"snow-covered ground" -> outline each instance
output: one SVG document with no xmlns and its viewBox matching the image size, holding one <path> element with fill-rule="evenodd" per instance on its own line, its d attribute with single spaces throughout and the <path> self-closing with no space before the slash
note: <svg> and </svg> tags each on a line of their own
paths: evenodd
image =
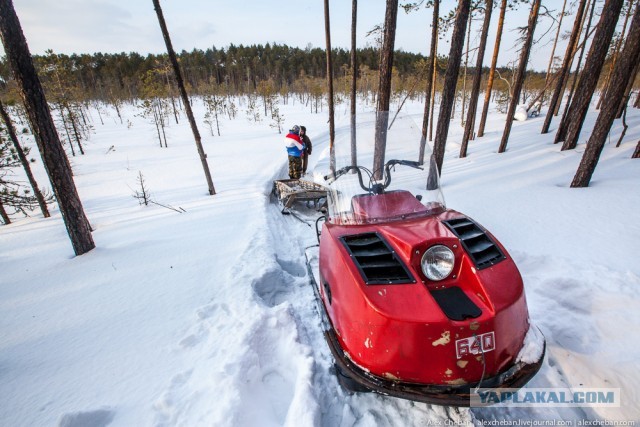
<svg viewBox="0 0 640 427">
<path fill-rule="evenodd" d="M 630 127 L 622 147 L 614 148 L 621 127 L 617 121 L 589 189 L 568 188 L 584 148 L 584 138 L 576 150 L 561 153 L 551 134 L 539 135 L 543 117 L 514 123 L 507 153 L 497 154 L 504 116 L 491 113 L 486 136 L 471 142 L 468 158 L 458 159 L 461 130 L 458 119 L 452 122 L 441 181 L 448 206 L 469 215 L 491 231 L 513 255 L 523 275 L 531 317 L 547 338 L 547 360 L 529 387 L 620 387 L 622 402 L 620 408 L 507 408 L 457 409 L 425 405 L 372 394 L 348 395 L 336 383 L 304 263 L 303 248 L 315 242 L 314 232 L 305 224 L 283 215 L 268 199 L 273 179 L 286 178 L 286 158 L 282 137 L 267 122 L 251 123 L 243 116 L 222 123 L 222 136 L 211 137 L 202 121 L 203 108 L 197 100 L 195 108 L 218 195 L 210 196 L 187 121 L 172 122 L 168 131 L 169 148 L 159 148 L 154 127 L 135 115 L 132 107 L 125 112 L 125 125 L 110 110 L 103 126 L 93 111 L 95 132 L 85 146 L 87 155 L 72 158 L 76 184 L 94 232 L 97 249 L 75 258 L 58 210 L 47 220 L 36 214 L 0 228 L 0 426 L 407 426 L 477 424 L 494 420 L 640 420 L 640 367 L 640 264 L 637 257 L 640 246 L 640 160 L 629 158 L 640 136 L 640 111 L 631 109 L 627 118 Z M 305 124 L 314 145 L 312 166 L 325 155 L 328 142 L 327 113 L 311 114 L 308 108 L 292 101 L 280 107 L 288 125 Z M 140 171 L 156 202 L 176 208 L 182 213 L 158 205 L 140 206 L 133 196 Z M 348 132 L 347 105 L 338 106 L 337 134 Z M 420 122 L 422 105 L 416 101 L 403 107 Z M 598 112 L 591 111 L 582 136 L 588 134 Z M 35 165 L 40 184 L 48 184 L 39 161 Z"/>
</svg>

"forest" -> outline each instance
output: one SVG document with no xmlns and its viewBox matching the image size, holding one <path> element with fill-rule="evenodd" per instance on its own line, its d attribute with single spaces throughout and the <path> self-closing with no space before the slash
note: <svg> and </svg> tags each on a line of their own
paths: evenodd
<svg viewBox="0 0 640 427">
<path fill-rule="evenodd" d="M 305 102 L 309 99 L 318 101 L 319 106 L 326 105 L 327 87 L 326 81 L 327 71 L 325 51 L 319 48 L 305 49 L 267 43 L 266 45 L 215 47 L 205 50 L 182 51 L 177 56 L 190 96 L 221 95 L 227 96 L 246 95 L 278 95 L 285 99 L 290 95 L 297 95 Z M 48 99 L 54 103 L 63 96 L 60 89 L 64 86 L 64 98 L 78 105 L 98 102 L 115 105 L 121 102 L 134 102 L 151 94 L 164 98 L 177 97 L 177 92 L 167 54 L 141 56 L 137 53 L 64 55 L 49 50 L 46 55 L 34 55 L 33 60 Z M 424 96 L 428 58 L 416 53 L 396 51 L 394 55 L 392 85 L 394 96 L 408 95 L 413 99 Z M 376 98 L 380 50 L 370 47 L 356 49 L 358 67 L 357 88 L 359 96 Z M 342 49 L 332 49 L 333 77 L 337 82 L 334 93 L 340 102 L 350 92 L 350 53 Z M 19 97 L 5 56 L 0 61 L 1 95 L 6 105 L 19 104 Z M 494 88 L 499 97 L 506 99 L 513 70 L 507 67 L 497 67 L 498 72 L 504 79 L 497 79 Z M 524 98 L 544 86 L 545 73 L 529 71 Z M 448 59 L 439 54 L 435 63 L 437 84 L 441 86 Z M 469 66 L 466 77 L 470 82 L 477 71 Z M 485 78 L 489 67 L 482 67 Z M 459 91 L 465 77 L 461 77 Z"/>
</svg>

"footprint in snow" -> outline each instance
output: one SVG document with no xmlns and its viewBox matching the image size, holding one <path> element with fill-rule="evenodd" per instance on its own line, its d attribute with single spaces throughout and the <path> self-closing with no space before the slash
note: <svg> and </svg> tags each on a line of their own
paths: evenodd
<svg viewBox="0 0 640 427">
<path fill-rule="evenodd" d="M 105 427 L 111 423 L 115 416 L 115 411 L 107 408 L 90 411 L 67 413 L 63 415 L 57 427 L 84 427 L 88 426 L 97 427 Z"/>
<path fill-rule="evenodd" d="M 281 259 L 276 256 L 276 261 L 284 271 L 295 277 L 306 277 L 306 266 L 302 265 L 300 261 L 293 261 Z"/>
<path fill-rule="evenodd" d="M 291 279 L 287 278 L 283 271 L 278 268 L 272 268 L 268 270 L 261 276 L 255 279 L 252 283 L 252 287 L 255 293 L 263 303 L 269 307 L 274 307 L 286 301 L 293 284 Z"/>
</svg>

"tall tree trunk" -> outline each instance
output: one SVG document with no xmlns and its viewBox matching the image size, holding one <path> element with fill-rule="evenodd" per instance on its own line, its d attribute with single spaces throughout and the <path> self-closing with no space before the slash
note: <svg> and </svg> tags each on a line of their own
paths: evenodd
<svg viewBox="0 0 640 427">
<path fill-rule="evenodd" d="M 457 15 L 455 20 L 446 72 L 445 73 L 444 82 L 436 132 L 433 155 L 439 176 L 441 173 L 450 121 L 450 117 L 456 95 L 456 89 L 462 52 L 464 45 L 464 35 L 470 12 L 470 2 L 467 0 L 458 0 Z"/>
<path fill-rule="evenodd" d="M 464 130 L 460 153 L 460 157 L 466 157 L 467 153 L 468 142 L 472 136 L 476 113 L 482 75 L 482 67 L 485 52 L 493 5 L 493 0 L 485 0 L 485 13 L 480 42 L 477 55 L 477 59 L 474 78 L 472 85 L 469 108 Z"/>
<path fill-rule="evenodd" d="M 504 23 L 505 11 L 506 13 L 507 0 L 502 0 L 501 4 L 497 30 L 491 66 L 489 72 L 486 90 L 485 91 L 484 100 L 478 132 L 478 137 L 484 136 L 485 127 L 494 79 L 498 56 L 499 54 L 501 39 Z"/>
<path fill-rule="evenodd" d="M 74 134 L 75 140 L 79 148 L 81 154 L 83 155 L 85 154 L 81 142 L 81 138 L 78 131 L 76 122 L 77 122 L 76 118 L 73 114 L 69 106 L 70 105 L 66 105 L 68 115 Z"/>
<path fill-rule="evenodd" d="M 561 96 L 555 106 L 554 111 L 554 116 L 557 117 L 559 113 L 562 102 L 562 98 L 566 92 L 566 89 L 575 57 L 576 51 L 583 49 L 585 45 L 591 34 L 589 33 L 585 37 L 582 44 L 576 47 L 572 53 L 571 59 L 569 63 L 567 79 L 565 81 L 561 91 Z M 578 35 L 578 39 L 581 37 L 585 24 L 587 16 L 592 14 L 583 13 L 582 20 L 580 26 L 580 31 Z M 591 8 L 593 10 L 598 0 L 589 0 L 586 6 L 585 11 Z M 569 105 L 569 102 L 565 103 Z"/>
<path fill-rule="evenodd" d="M 615 47 L 612 57 L 607 75 L 601 91 L 601 94 L 597 104 L 596 109 L 600 109 L 603 101 L 609 89 L 609 84 L 613 70 L 615 66 L 617 59 L 619 53 L 622 46 L 622 43 L 625 38 L 626 28 L 633 8 L 634 0 L 629 0 L 628 6 L 622 28 Z"/>
<path fill-rule="evenodd" d="M 437 67 L 435 66 L 433 68 L 432 82 L 431 95 L 431 103 L 429 125 L 429 141 L 431 142 L 433 139 L 433 129 L 435 105 L 436 90 L 437 74 Z M 434 56 L 436 63 L 434 64 L 437 65 L 437 43 L 436 46 L 436 53 Z"/>
<path fill-rule="evenodd" d="M 334 110 L 334 99 L 333 76 L 333 68 L 331 52 L 330 22 L 329 5 L 329 0 L 324 0 L 325 29 L 326 43 L 327 80 L 328 88 L 329 126 L 329 138 L 330 160 L 330 167 L 331 171 L 335 171 L 336 166 L 335 151 L 335 133 Z"/>
<path fill-rule="evenodd" d="M 1 199 L 0 200 L 0 218 L 2 218 L 4 224 L 6 225 L 11 223 L 11 220 L 5 209 Z"/>
<path fill-rule="evenodd" d="M 389 107 L 390 101 L 393 59 L 398 6 L 398 0 L 387 0 L 384 26 L 383 45 L 381 50 L 376 118 L 375 140 L 373 166 L 374 179 L 381 179 L 385 160 L 386 143 L 387 129 L 389 117 Z"/>
<path fill-rule="evenodd" d="M 18 85 L 21 97 L 24 103 L 45 168 L 48 174 L 69 236 L 76 255 L 82 255 L 95 247 L 90 226 L 79 198 L 71 172 L 71 168 L 59 138 L 39 79 L 37 75 L 29 49 L 11 0 L 0 0 L 0 34 L 10 68 Z"/>
<path fill-rule="evenodd" d="M 118 116 L 120 120 L 121 124 L 123 124 L 123 121 L 118 104 L 119 104 L 119 101 L 115 101 L 113 104 Z"/>
<path fill-rule="evenodd" d="M 423 165 L 424 161 L 426 147 L 427 129 L 429 125 L 429 121 L 432 98 L 432 94 L 434 83 L 434 77 L 437 59 L 436 56 L 436 51 L 438 36 L 439 4 L 441 0 L 434 0 L 433 9 L 430 54 L 427 76 L 427 85 L 425 93 L 425 102 L 421 137 L 419 153 L 419 163 Z"/>
<path fill-rule="evenodd" d="M 350 55 L 352 73 L 351 78 L 350 128 L 351 132 L 351 166 L 357 166 L 357 154 L 356 131 L 356 115 L 357 93 L 357 73 L 358 73 L 356 36 L 357 18 L 357 0 L 352 0 L 352 12 L 351 35 L 351 57 Z"/>
<path fill-rule="evenodd" d="M 593 130 L 589 139 L 578 170 L 570 187 L 584 187 L 588 186 L 613 123 L 619 104 L 624 96 L 625 84 L 634 70 L 640 54 L 640 6 L 637 5 L 626 42 L 611 76 L 611 83 L 608 95 L 604 101 Z"/>
<path fill-rule="evenodd" d="M 533 41 L 533 37 L 538 17 L 541 0 L 534 0 L 532 6 L 529 18 L 526 38 L 521 53 L 519 66 L 516 73 L 512 96 L 507 113 L 506 123 L 498 153 L 502 153 L 506 151 L 508 141 L 513 121 L 516 108 L 518 105 L 522 88 L 524 82 L 526 70 Z"/>
<path fill-rule="evenodd" d="M 637 73 L 640 68 L 640 62 L 636 63 L 636 67 L 630 76 L 626 86 L 625 94 L 625 98 L 621 102 L 618 109 L 617 113 L 616 118 L 620 118 L 624 109 L 630 98 L 631 93 L 635 79 Z"/>
<path fill-rule="evenodd" d="M 169 35 L 161 7 L 158 0 L 152 0 L 167 49 L 169 58 L 172 65 L 176 80 L 188 119 L 194 138 L 205 175 L 210 196 L 216 194 L 209 168 L 206 155 L 203 148 L 200 135 L 191 107 L 185 87 L 181 72 Z"/>
<path fill-rule="evenodd" d="M 551 99 L 549 103 L 547 114 L 546 114 L 541 133 L 545 134 L 549 132 L 549 129 L 556 107 L 561 100 L 563 93 L 566 80 L 569 74 L 571 64 L 574 52 L 578 42 L 580 31 L 581 33 L 582 18 L 585 12 L 586 0 L 580 0 L 569 41 L 566 50 L 562 65 L 559 71 L 559 76 Z"/>
<path fill-rule="evenodd" d="M 627 107 L 626 102 L 628 101 L 628 97 L 624 97 L 623 99 L 623 103 L 625 106 L 624 110 L 623 108 L 622 121 L 623 129 L 616 144 L 616 148 L 618 148 L 621 144 L 625 136 L 628 129 L 628 125 L 626 121 L 626 117 Z"/>
<path fill-rule="evenodd" d="M 64 127 L 68 142 L 70 148 L 72 153 L 72 156 L 75 157 L 75 151 L 72 140 L 71 139 L 69 127 L 68 127 L 66 118 L 62 109 L 62 104 L 60 107 L 60 116 L 62 120 L 63 126 Z M 71 172 L 73 176 L 73 171 L 71 171 Z"/>
<path fill-rule="evenodd" d="M 640 139 L 637 144 L 633 154 L 632 153 L 632 158 L 640 158 Z"/>
<path fill-rule="evenodd" d="M 158 118 L 158 114 L 156 110 L 155 104 L 154 102 L 151 106 L 153 114 L 155 127 L 156 125 L 157 134 L 159 141 L 160 148 L 162 148 L 162 140 L 160 132 L 160 119 Z"/>
<path fill-rule="evenodd" d="M 467 73 L 468 75 L 468 64 L 470 45 L 470 39 L 472 19 L 472 13 L 470 10 L 470 18 L 468 19 L 467 32 L 466 46 L 464 64 L 463 79 L 462 96 L 461 103 L 462 101 L 461 110 L 461 126 L 464 127 L 465 123 L 466 99 Z"/>
<path fill-rule="evenodd" d="M 568 114 L 568 110 L 572 100 L 580 76 L 581 66 L 587 42 L 590 36 L 590 29 L 595 10 L 596 1 L 594 0 L 591 5 L 587 26 L 585 30 L 585 36 L 581 47 L 580 48 L 580 53 L 573 77 L 571 86 L 560 124 L 559 128 L 554 138 L 554 143 L 564 140 L 566 129 L 562 122 L 565 121 Z"/>
<path fill-rule="evenodd" d="M 388 130 L 390 130 L 397 117 L 401 111 L 402 108 L 406 102 L 407 99 L 414 93 L 416 84 L 417 84 L 421 76 L 421 75 L 416 76 L 416 77 L 408 91 L 406 91 L 406 93 L 399 106 L 388 127 Z"/>
<path fill-rule="evenodd" d="M 597 84 L 620 13 L 622 8 L 623 0 L 606 0 L 603 10 L 585 65 L 581 78 L 579 82 L 566 120 L 561 123 L 560 127 L 566 126 L 566 137 L 561 150 L 573 149 L 577 144 L 581 129 L 592 97 Z"/>
<path fill-rule="evenodd" d="M 527 107 L 527 113 L 538 101 L 542 100 L 544 94 L 546 90 L 547 89 L 553 84 L 556 79 L 558 75 L 557 73 L 554 73 L 551 77 L 545 84 L 545 85 L 542 90 L 539 91 L 538 94 L 533 97 L 529 103 Z"/>
<path fill-rule="evenodd" d="M 565 12 L 567 0 L 564 0 L 561 12 L 559 17 L 558 26 L 555 37 L 547 69 L 545 76 L 545 86 L 542 92 L 541 99 L 544 98 L 545 93 L 548 85 L 550 81 L 550 76 L 551 70 L 555 57 L 555 52 L 561 29 L 561 27 Z M 538 113 L 541 111 L 542 102 L 540 102 L 537 109 Z"/>
<path fill-rule="evenodd" d="M 23 167 L 42 213 L 45 218 L 50 217 L 46 201 L 34 177 L 30 167 L 29 162 L 19 142 L 12 122 L 1 101 L 0 102 L 0 114 L 6 126 L 10 138 L 13 144 L 19 159 Z"/>
</svg>

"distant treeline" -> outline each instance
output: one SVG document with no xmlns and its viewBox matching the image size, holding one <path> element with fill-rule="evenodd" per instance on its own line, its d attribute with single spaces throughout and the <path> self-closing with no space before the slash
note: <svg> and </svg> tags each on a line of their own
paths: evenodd
<svg viewBox="0 0 640 427">
<path fill-rule="evenodd" d="M 178 56 L 190 93 L 196 95 L 215 93 L 236 94 L 254 93 L 268 87 L 270 91 L 281 94 L 302 92 L 316 96 L 325 93 L 326 65 L 325 49 L 315 48 L 304 49 L 269 43 L 265 45 L 238 46 L 232 45 L 226 48 L 195 49 L 189 52 L 183 50 Z M 34 61 L 47 92 L 64 92 L 64 97 L 75 101 L 102 100 L 108 102 L 143 98 L 152 92 L 156 95 L 171 95 L 174 89 L 167 54 L 144 56 L 135 52 L 110 54 L 101 53 L 64 55 L 49 51 L 44 55 L 34 55 Z M 426 81 L 425 73 L 427 58 L 420 54 L 400 51 L 394 53 L 394 91 L 423 88 L 421 84 L 416 84 L 416 80 Z M 379 50 L 373 47 L 365 47 L 357 50 L 359 92 L 376 91 Z M 335 89 L 339 92 L 347 92 L 350 72 L 350 51 L 338 48 L 333 50 L 334 76 L 338 81 Z M 11 102 L 11 76 L 5 57 L 0 62 L 0 73 L 7 101 Z M 443 73 L 446 66 L 446 57 L 438 57 L 438 73 Z M 468 75 L 473 75 L 470 68 Z"/>
</svg>

